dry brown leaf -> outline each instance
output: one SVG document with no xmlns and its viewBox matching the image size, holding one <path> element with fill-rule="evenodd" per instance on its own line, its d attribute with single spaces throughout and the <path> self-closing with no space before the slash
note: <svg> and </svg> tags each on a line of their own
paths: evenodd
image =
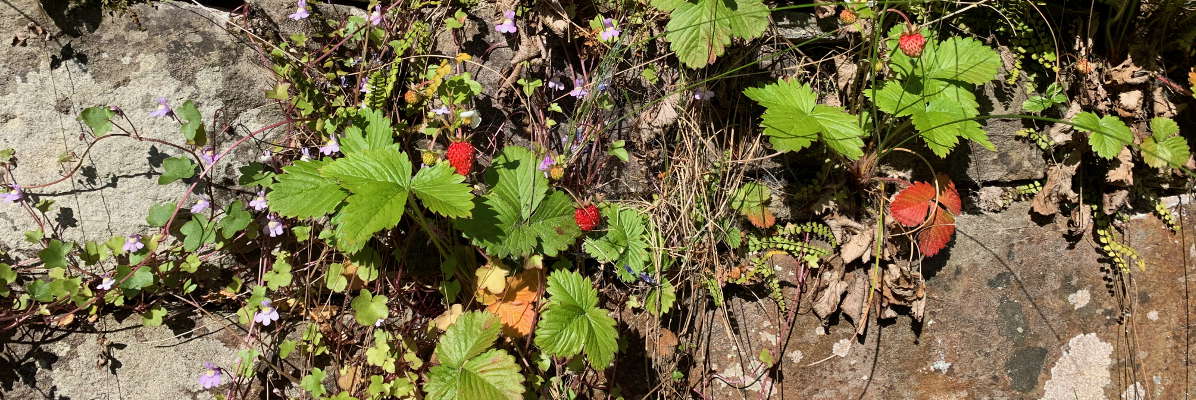
<svg viewBox="0 0 1196 400">
<path fill-rule="evenodd" d="M 75 313 L 69 313 L 71 314 L 66 314 L 58 317 L 53 320 L 52 325 L 59 327 L 65 327 L 70 325 L 74 322 L 75 318 Z"/>
<path fill-rule="evenodd" d="M 1130 91 L 1123 92 L 1118 95 L 1117 111 L 1122 118 L 1123 117 L 1128 118 L 1140 115 L 1142 110 L 1143 98 L 1143 94 L 1141 90 L 1132 90 Z"/>
<path fill-rule="evenodd" d="M 339 375 L 336 380 L 338 388 L 344 391 L 352 391 L 355 387 L 359 387 L 363 385 L 363 375 L 356 366 L 345 366 L 339 371 Z"/>
<path fill-rule="evenodd" d="M 1089 207 L 1074 207 L 1071 213 L 1068 224 L 1069 233 L 1074 235 L 1083 233 L 1087 231 L 1091 225 L 1092 221 L 1092 209 Z"/>
<path fill-rule="evenodd" d="M 1154 117 L 1173 118 L 1179 113 L 1176 106 L 1168 97 L 1164 87 L 1160 85 L 1155 87 L 1152 91 L 1151 97 L 1152 101 L 1152 109 Z"/>
<path fill-rule="evenodd" d="M 677 336 L 669 329 L 660 327 L 656 339 L 653 343 L 652 350 L 649 354 L 653 359 L 667 359 L 672 357 L 679 342 Z"/>
<path fill-rule="evenodd" d="M 1072 190 L 1072 178 L 1075 174 L 1079 165 L 1079 151 L 1073 151 L 1063 163 L 1054 165 L 1048 169 L 1046 181 L 1042 188 L 1032 201 L 1031 207 L 1034 212 L 1044 216 L 1050 216 L 1058 213 L 1060 200 L 1073 201 L 1078 200 L 1078 194 Z"/>
<path fill-rule="evenodd" d="M 462 304 L 453 304 L 451 307 L 433 320 L 433 325 L 441 331 L 446 331 L 464 312 Z"/>
<path fill-rule="evenodd" d="M 319 305 L 308 308 L 306 311 L 306 316 L 314 322 L 318 324 L 322 324 L 327 322 L 339 312 L 340 307 L 333 305 Z"/>
<path fill-rule="evenodd" d="M 852 235 L 850 239 L 841 246 L 840 255 L 845 265 L 859 258 L 863 262 L 867 262 L 870 260 L 871 252 L 874 242 L 875 227 L 873 227 L 859 233 Z"/>
<path fill-rule="evenodd" d="M 1129 189 L 1118 189 L 1111 192 L 1103 194 L 1102 199 L 1102 208 L 1108 216 L 1115 213 L 1128 202 Z"/>
<path fill-rule="evenodd" d="M 752 225 L 762 229 L 766 229 L 771 227 L 776 223 L 776 218 L 772 212 L 766 207 L 761 207 L 759 212 L 745 212 L 744 214 Z"/>
<path fill-rule="evenodd" d="M 1116 167 L 1110 168 L 1106 174 L 1106 182 L 1114 184 L 1118 184 L 1122 186 L 1129 186 L 1133 184 L 1133 178 L 1132 169 L 1134 165 L 1132 161 L 1132 153 L 1129 147 L 1125 147 L 1119 154 L 1116 160 Z"/>
<path fill-rule="evenodd" d="M 531 333 L 537 316 L 536 303 L 540 298 L 544 276 L 543 270 L 535 269 L 529 269 L 506 279 L 506 289 L 498 301 L 487 306 L 486 310 L 498 316 L 503 324 L 503 332 L 505 336 L 516 338 L 523 337 Z"/>
<path fill-rule="evenodd" d="M 1144 71 L 1134 63 L 1131 56 L 1117 66 L 1109 69 L 1108 82 L 1121 85 L 1130 84 L 1138 84 L 1146 82 L 1149 78 L 1149 74 Z"/>
<path fill-rule="evenodd" d="M 898 305 L 912 307 L 920 300 L 925 299 L 925 281 L 921 276 L 919 271 L 913 269 L 909 262 L 902 261 L 888 264 L 883 272 L 882 299 L 887 309 L 882 315 L 886 317 L 893 314 L 890 305 Z M 920 320 L 920 315 L 914 315 L 915 319 Z"/>
<path fill-rule="evenodd" d="M 814 312 L 820 319 L 825 319 L 838 310 L 843 295 L 847 290 L 849 283 L 845 281 L 841 270 L 832 270 L 828 269 L 823 271 L 820 276 L 820 280 L 828 285 L 818 295 L 815 299 L 813 307 Z"/>
<path fill-rule="evenodd" d="M 1047 130 L 1047 135 L 1055 144 L 1063 144 L 1072 140 L 1074 131 L 1072 125 L 1061 123 L 1056 123 Z M 1062 120 L 1071 121 L 1082 109 L 1078 102 L 1071 102 L 1068 108 L 1064 114 Z"/>
<path fill-rule="evenodd" d="M 840 305 L 840 310 L 843 315 L 847 316 L 855 327 L 857 335 L 862 333 L 866 330 L 868 322 L 867 319 L 868 306 L 865 301 L 868 297 L 869 289 L 868 279 L 866 275 L 858 272 L 851 274 L 853 278 Z"/>
</svg>

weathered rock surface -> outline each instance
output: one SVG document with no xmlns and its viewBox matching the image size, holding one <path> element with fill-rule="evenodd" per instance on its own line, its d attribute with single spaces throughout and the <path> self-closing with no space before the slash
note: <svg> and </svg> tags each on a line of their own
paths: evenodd
<svg viewBox="0 0 1196 400">
<path fill-rule="evenodd" d="M 205 370 L 202 363 L 210 362 L 227 370 L 235 370 L 238 360 L 237 353 L 244 336 L 235 328 L 227 327 L 229 322 L 219 318 L 202 318 L 196 323 L 185 321 L 180 325 L 149 328 L 140 327 L 140 318 L 135 315 L 125 321 L 105 320 L 95 326 L 104 333 L 60 332 L 46 331 L 9 338 L 0 336 L 1 341 L 17 341 L 25 344 L 8 343 L 0 357 L 0 399 L 27 400 L 51 400 L 140 399 L 151 400 L 204 399 L 212 397 L 196 381 Z"/>
<path fill-rule="evenodd" d="M 953 164 L 967 166 L 953 177 L 957 180 L 969 180 L 982 184 L 992 182 L 1010 182 L 1043 178 L 1046 164 L 1041 151 L 1033 142 L 1017 137 L 1018 130 L 1033 127 L 1029 122 L 1018 119 L 985 119 L 980 122 L 995 150 L 991 151 L 986 148 L 971 141 L 966 141 L 967 151 L 954 151 L 951 157 Z M 978 88 L 976 93 L 982 115 L 1017 114 L 1024 112 L 1021 107 L 1028 96 L 1020 81 L 1012 85 L 1006 84 L 1008 71 L 1002 68 L 995 80 Z"/>
<path fill-rule="evenodd" d="M 712 311 L 697 334 L 710 342 L 712 351 L 700 355 L 691 373 L 690 383 L 704 388 L 707 398 L 756 398 L 762 391 L 772 398 L 831 399 L 1089 399 L 1134 398 L 1137 392 L 1155 398 L 1181 398 L 1184 391 L 1184 301 L 1184 250 L 1179 237 L 1151 215 L 1131 220 L 1126 241 L 1141 253 L 1148 269 L 1134 272 L 1132 291 L 1117 297 L 1106 287 L 1107 267 L 1086 237 L 1073 245 L 1050 226 L 1040 226 L 1031 220 L 1024 201 L 1001 213 L 990 215 L 962 215 L 957 221 L 960 232 L 945 255 L 927 260 L 922 269 L 929 277 L 925 326 L 914 327 L 905 315 L 878 328 L 873 323 L 862 343 L 853 337 L 854 327 L 842 320 L 822 332 L 817 319 L 803 308 L 787 341 L 781 335 L 785 325 L 777 308 L 767 301 L 753 301 L 750 297 L 728 298 L 729 322 L 724 324 L 721 310 Z M 758 357 L 763 348 L 782 364 L 782 381 L 759 380 Z"/>
<path fill-rule="evenodd" d="M 211 142 L 220 150 L 251 131 L 282 119 L 275 106 L 261 95 L 271 85 L 270 72 L 259 65 L 257 53 L 239 37 L 225 31 L 226 13 L 179 2 L 157 2 L 130 8 L 139 17 L 115 16 L 85 7 L 44 11 L 35 0 L 19 0 L 0 5 L 0 35 L 7 40 L 0 50 L 0 96 L 0 148 L 15 148 L 19 164 L 13 172 L 18 183 L 27 186 L 55 181 L 75 165 L 89 141 L 86 127 L 75 119 L 84 108 L 105 104 L 121 108 L 142 137 L 184 143 L 176 122 L 169 118 L 154 118 L 147 115 L 157 107 L 156 97 L 166 97 L 175 107 L 187 100 L 195 101 L 204 116 Z M 101 141 L 84 158 L 79 174 L 59 184 L 34 191 L 36 200 L 53 200 L 56 204 L 46 217 L 69 239 L 102 239 L 146 231 L 145 215 L 151 204 L 179 199 L 188 183 L 156 184 L 163 159 L 183 153 L 178 149 L 128 138 L 113 138 Z M 22 240 L 22 233 L 37 226 L 29 213 L 5 202 L 0 205 L 0 249 L 31 250 L 33 245 Z M 244 160 L 255 158 L 264 146 L 252 139 L 223 161 L 213 174 L 220 181 L 234 179 Z M 48 31 L 50 39 L 32 33 L 30 25 Z M 7 38 L 25 37 L 24 45 L 8 45 Z M 58 161 L 66 153 L 74 156 L 71 162 Z"/>
</svg>

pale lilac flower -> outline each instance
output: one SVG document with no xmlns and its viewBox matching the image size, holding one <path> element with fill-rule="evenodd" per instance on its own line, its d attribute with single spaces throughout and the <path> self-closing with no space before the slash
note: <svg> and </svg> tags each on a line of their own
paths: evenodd
<svg viewBox="0 0 1196 400">
<path fill-rule="evenodd" d="M 215 149 L 209 146 L 201 149 L 199 156 L 202 162 L 209 165 L 215 163 L 218 159 Z"/>
<path fill-rule="evenodd" d="M 126 239 L 122 248 L 124 251 L 132 253 L 138 251 L 146 246 L 141 242 L 141 235 L 137 234 L 133 234 L 126 237 Z"/>
<path fill-rule="evenodd" d="M 310 14 L 307 10 L 307 5 L 306 0 L 298 0 L 297 5 L 297 10 L 293 13 L 287 17 L 293 20 L 299 20 L 307 18 Z"/>
<path fill-rule="evenodd" d="M 203 363 L 205 370 L 200 376 L 198 380 L 199 384 L 205 389 L 209 389 L 221 385 L 222 383 L 223 369 L 208 362 Z"/>
<path fill-rule="evenodd" d="M 267 202 L 264 191 L 258 191 L 256 196 L 253 200 L 249 202 L 249 206 L 253 208 L 255 211 L 259 211 L 263 210 L 267 208 Z"/>
<path fill-rule="evenodd" d="M 541 171 L 545 171 L 551 168 L 555 163 L 554 159 L 550 155 L 546 155 L 542 160 L 538 168 Z"/>
<path fill-rule="evenodd" d="M 339 143 L 335 135 L 333 135 L 328 142 L 326 142 L 324 146 L 320 147 L 319 150 L 322 155 L 331 155 L 340 151 Z"/>
<path fill-rule="evenodd" d="M 19 202 L 25 198 L 24 193 L 19 185 L 11 185 L 11 191 L 7 193 L 0 194 L 0 198 L 2 198 L 8 202 L 13 203 Z"/>
<path fill-rule="evenodd" d="M 190 209 L 191 214 L 197 214 L 202 212 L 208 209 L 211 203 L 206 199 L 200 198 Z"/>
<path fill-rule="evenodd" d="M 579 98 L 584 97 L 589 93 L 587 89 L 585 89 L 585 81 L 581 79 L 575 79 L 574 82 L 575 87 L 570 91 L 569 95 L 575 97 Z"/>
<path fill-rule="evenodd" d="M 272 162 L 273 160 L 273 154 L 271 150 L 267 149 L 263 150 L 261 157 L 260 155 L 258 159 L 259 162 L 268 164 Z"/>
<path fill-rule="evenodd" d="M 370 91 L 368 84 L 369 80 L 368 76 L 362 80 L 360 85 L 359 90 L 362 93 L 367 93 L 367 95 Z"/>
<path fill-rule="evenodd" d="M 279 319 L 279 315 L 276 309 L 272 305 L 271 301 L 267 299 L 261 301 L 261 308 L 254 318 L 254 322 L 260 323 L 264 326 L 269 326 L 273 321 L 277 321 Z"/>
<path fill-rule="evenodd" d="M 443 116 L 447 115 L 451 112 L 447 106 L 441 106 L 441 107 L 431 110 L 432 113 Z"/>
<path fill-rule="evenodd" d="M 606 82 L 599 82 L 596 86 L 597 90 L 601 92 L 604 91 L 608 88 L 608 86 Z"/>
<path fill-rule="evenodd" d="M 150 113 L 149 112 L 149 116 L 154 117 L 160 117 L 167 116 L 173 114 L 173 111 L 169 104 L 167 99 L 163 97 L 158 97 L 156 100 L 159 104 L 157 108 Z"/>
<path fill-rule="evenodd" d="M 283 222 L 277 219 L 277 217 L 273 215 L 269 215 L 267 224 L 264 228 L 264 232 L 271 237 L 276 237 L 282 234 L 284 230 L 285 226 Z"/>
<path fill-rule="evenodd" d="M 714 92 L 709 90 L 705 88 L 699 88 L 694 91 L 693 99 L 698 100 L 711 100 L 714 96 Z"/>
<path fill-rule="evenodd" d="M 384 319 L 379 319 L 375 322 L 374 326 L 376 327 L 380 327 L 384 321 Z"/>
<path fill-rule="evenodd" d="M 504 11 L 504 18 L 503 22 L 495 27 L 496 31 L 502 33 L 513 33 L 517 32 L 517 28 L 514 23 L 515 11 Z"/>
<path fill-rule="evenodd" d="M 309 161 L 310 159 L 310 154 L 308 148 L 302 146 L 301 151 L 301 161 Z"/>
<path fill-rule="evenodd" d="M 556 78 L 551 79 L 547 84 L 548 88 L 555 90 L 565 90 L 565 86 Z"/>
<path fill-rule="evenodd" d="M 101 290 L 110 290 L 115 283 L 116 282 L 114 278 L 107 274 L 102 276 L 101 284 L 100 282 L 96 287 L 96 289 Z"/>
<path fill-rule="evenodd" d="M 382 11 L 380 5 L 376 6 L 376 7 L 374 12 L 370 14 L 369 19 L 370 23 L 375 26 L 380 25 L 383 21 Z"/>
<path fill-rule="evenodd" d="M 619 29 L 616 29 L 613 23 L 613 20 L 609 18 L 606 18 L 602 21 L 605 28 L 600 34 L 601 40 L 604 41 L 610 41 L 614 40 L 618 38 L 621 32 Z"/>
</svg>

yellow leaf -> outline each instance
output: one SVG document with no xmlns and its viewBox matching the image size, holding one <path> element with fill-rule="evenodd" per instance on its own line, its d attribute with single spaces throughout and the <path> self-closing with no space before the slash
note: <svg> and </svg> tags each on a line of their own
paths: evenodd
<svg viewBox="0 0 1196 400">
<path fill-rule="evenodd" d="M 496 263 L 490 263 L 478 268 L 475 272 L 477 287 L 480 292 L 483 289 L 495 295 L 503 293 L 506 286 L 506 278 L 509 270 Z"/>
<path fill-rule="evenodd" d="M 463 308 L 461 304 L 453 304 L 449 309 L 433 320 L 433 324 L 441 331 L 446 331 L 463 313 Z"/>
</svg>

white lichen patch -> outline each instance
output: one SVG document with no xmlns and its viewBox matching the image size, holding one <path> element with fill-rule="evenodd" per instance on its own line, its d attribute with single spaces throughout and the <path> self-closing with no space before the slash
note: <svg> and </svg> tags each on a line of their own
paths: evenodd
<svg viewBox="0 0 1196 400">
<path fill-rule="evenodd" d="M 1091 296 L 1087 289 L 1081 289 L 1072 294 L 1067 297 L 1068 302 L 1073 305 L 1074 309 L 1078 309 L 1084 307 L 1090 302 Z"/>
<path fill-rule="evenodd" d="M 1153 321 L 1157 321 L 1159 318 L 1159 314 L 1157 310 L 1153 310 L 1149 312 L 1146 315 L 1149 320 Z"/>
<path fill-rule="evenodd" d="M 801 362 L 804 357 L 804 353 L 799 350 L 794 350 L 789 352 L 785 355 L 787 359 L 791 361 L 792 363 L 797 364 Z"/>
<path fill-rule="evenodd" d="M 841 357 L 845 357 L 848 355 L 851 348 L 851 341 L 848 339 L 841 339 L 833 345 L 832 353 L 837 356 Z"/>
<path fill-rule="evenodd" d="M 1052 367 L 1050 379 L 1045 383 L 1043 400 L 1093 400 L 1106 399 L 1105 388 L 1111 383 L 1109 369 L 1111 362 L 1112 345 L 1103 341 L 1094 333 L 1077 335 L 1069 341 L 1062 354 Z"/>
<path fill-rule="evenodd" d="M 933 363 L 930 368 L 935 371 L 945 374 L 952 364 L 947 362 L 944 360 L 940 360 Z"/>
<path fill-rule="evenodd" d="M 1146 398 L 1146 390 L 1144 386 L 1139 382 L 1135 382 L 1132 386 L 1128 387 L 1122 394 L 1121 398 L 1124 400 L 1142 400 Z"/>
</svg>

